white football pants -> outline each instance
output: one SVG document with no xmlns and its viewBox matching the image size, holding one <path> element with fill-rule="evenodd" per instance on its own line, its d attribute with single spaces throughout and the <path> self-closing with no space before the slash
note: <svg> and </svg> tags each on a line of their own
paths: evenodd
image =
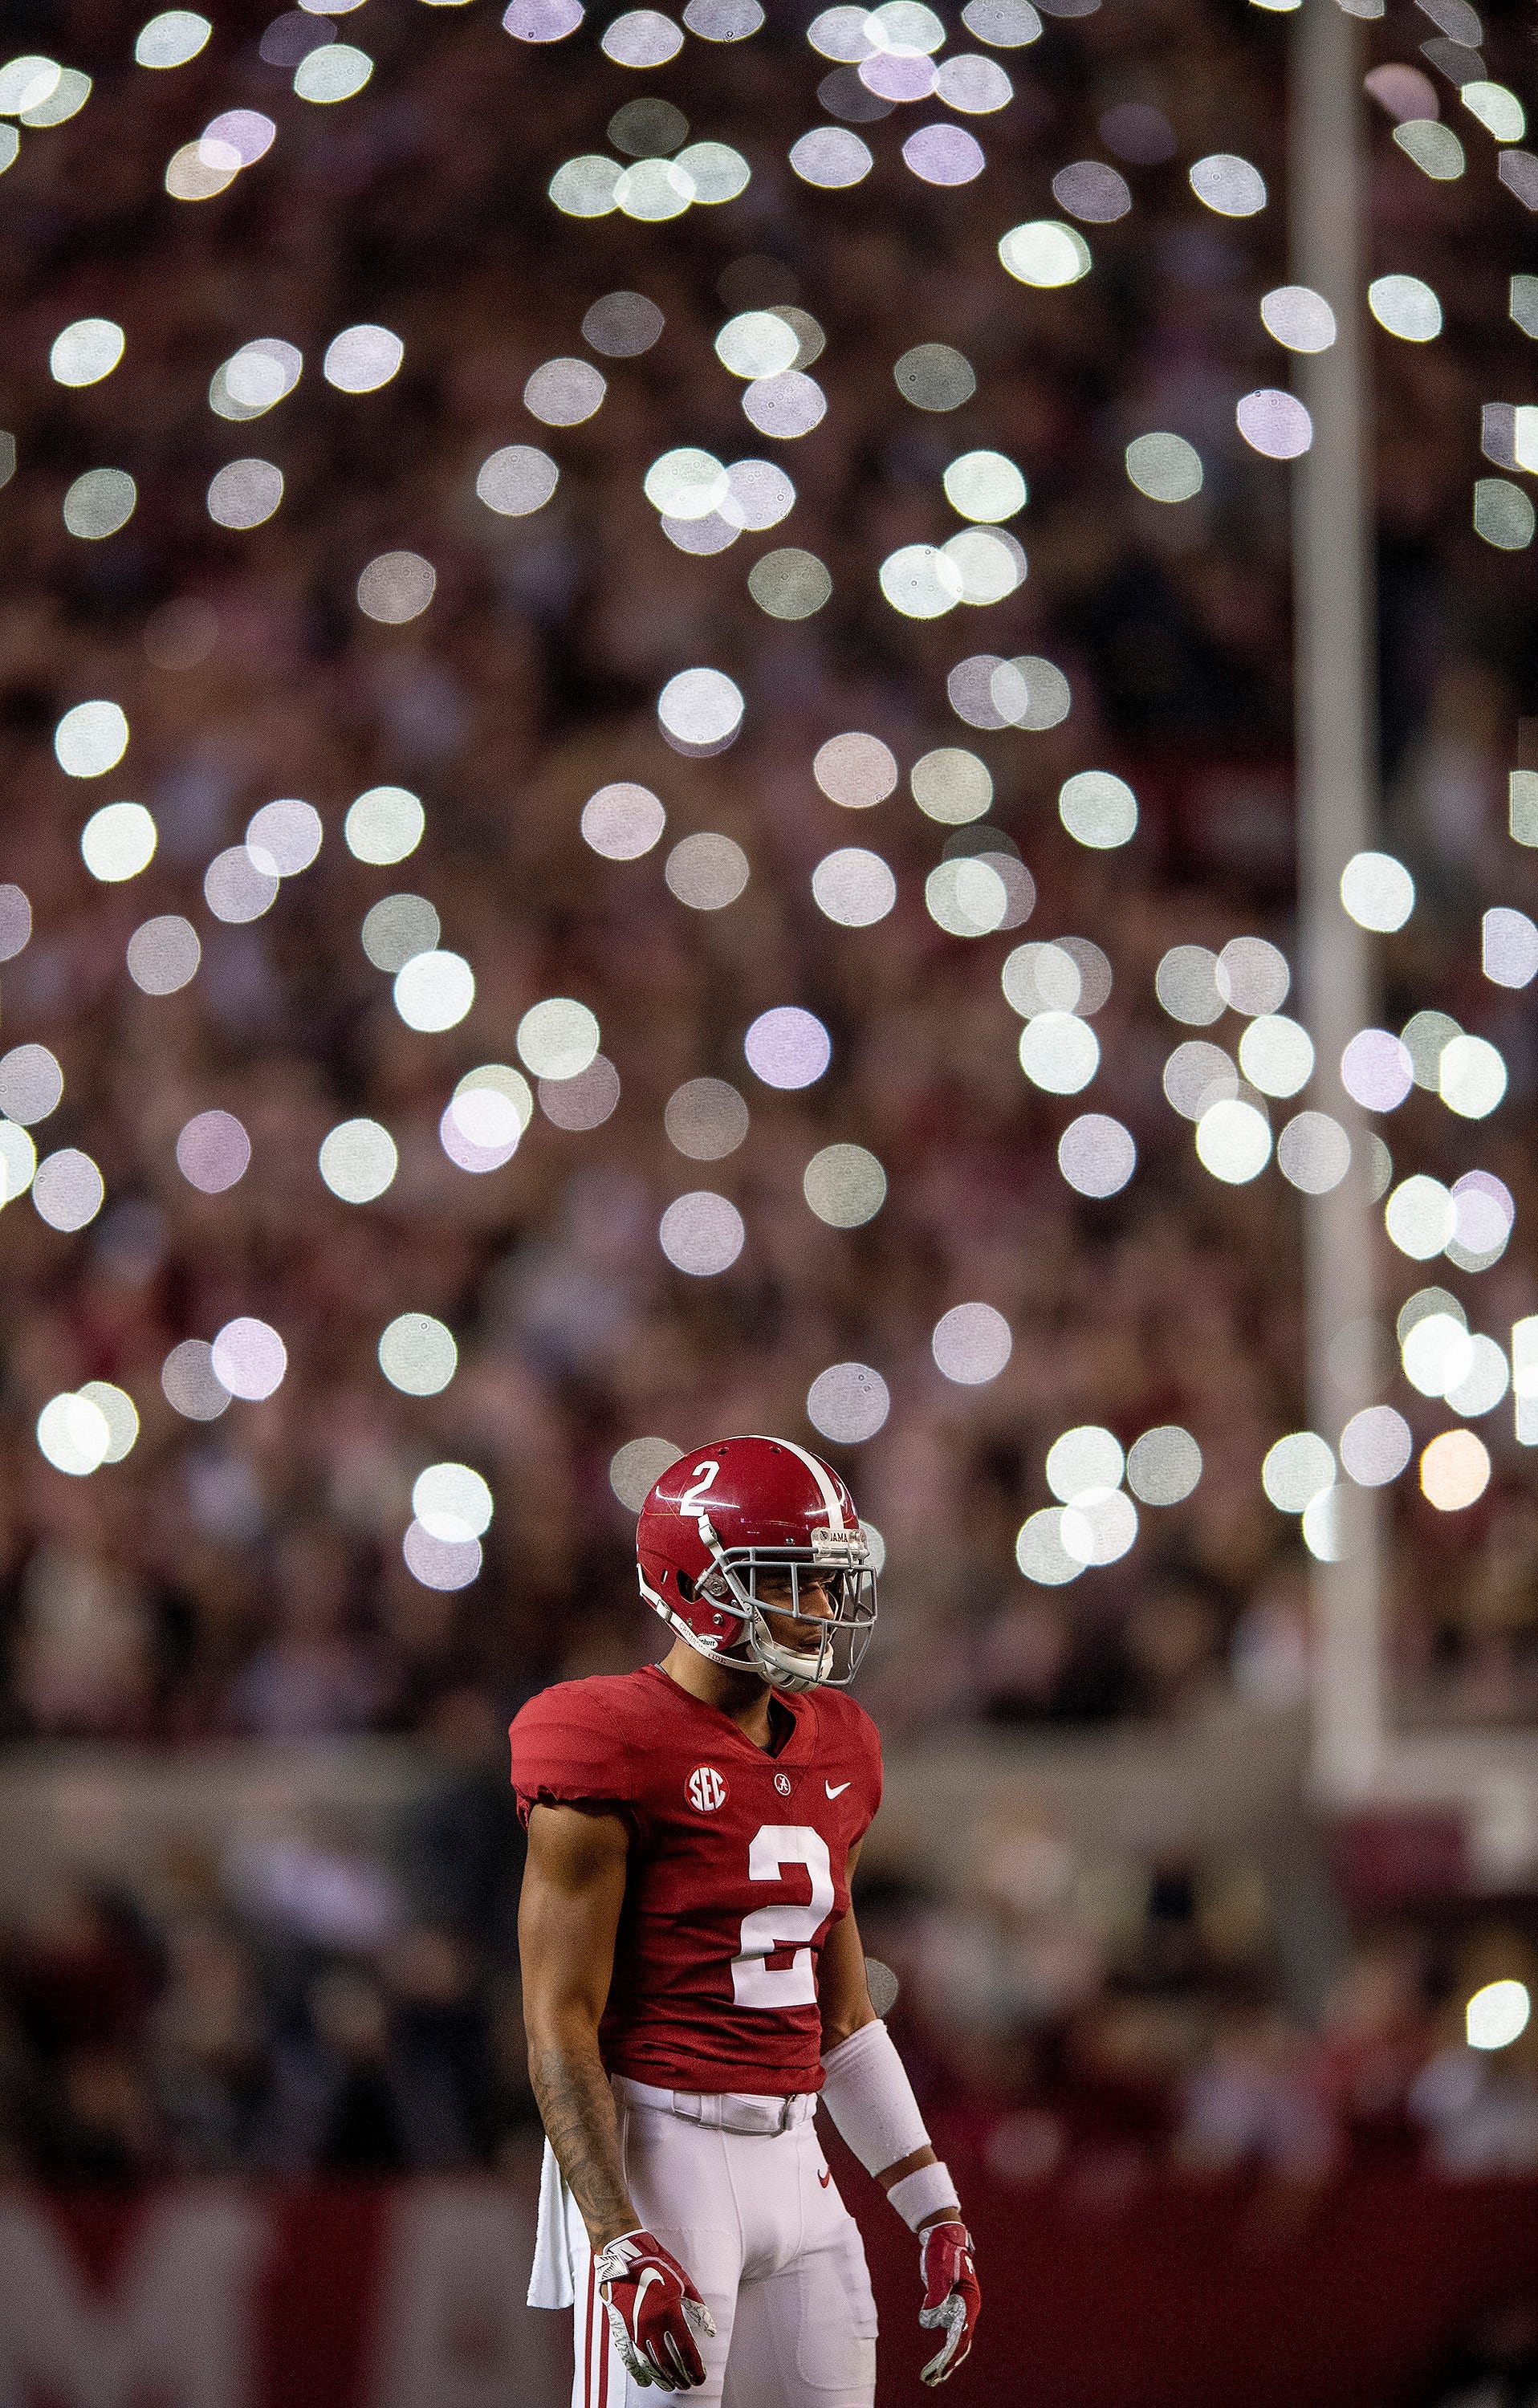
<svg viewBox="0 0 1538 2408">
<path fill-rule="evenodd" d="M 612 2350 L 580 2217 L 572 2211 L 575 2360 L 573 2408 L 654 2408 L 670 2396 L 696 2408 L 873 2408 L 877 2318 L 860 2235 L 831 2177 L 810 2111 L 782 2134 L 742 2133 L 700 2126 L 637 2098 L 638 2086 L 617 2078 L 614 2086 L 626 2181 L 640 2217 L 687 2270 L 715 2319 L 716 2338 L 699 2343 L 708 2375 L 704 2387 L 673 2396 L 634 2384 Z"/>
</svg>

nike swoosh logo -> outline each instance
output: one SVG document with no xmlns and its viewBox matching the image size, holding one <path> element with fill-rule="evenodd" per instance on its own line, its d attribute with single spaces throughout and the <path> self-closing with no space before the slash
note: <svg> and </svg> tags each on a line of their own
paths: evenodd
<svg viewBox="0 0 1538 2408">
<path fill-rule="evenodd" d="M 825 1790 L 829 1800 L 837 1799 L 851 1785 L 851 1782 L 847 1780 L 836 1785 L 829 1783 L 825 1779 Z"/>
<path fill-rule="evenodd" d="M 664 2279 L 660 2270 L 652 2266 L 643 2272 L 637 2284 L 632 2311 L 632 2325 L 638 2328 L 645 2294 L 650 2286 L 661 2283 Z"/>
</svg>

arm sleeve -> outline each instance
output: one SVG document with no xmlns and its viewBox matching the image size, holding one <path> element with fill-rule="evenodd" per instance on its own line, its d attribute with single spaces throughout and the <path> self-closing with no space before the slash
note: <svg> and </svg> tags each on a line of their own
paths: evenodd
<svg viewBox="0 0 1538 2408">
<path fill-rule="evenodd" d="M 586 1684 L 559 1684 L 535 1697 L 522 1709 L 510 1728 L 511 1777 L 521 1818 L 525 1825 L 536 1802 L 634 1807 L 637 1792 L 632 1755 L 622 1731 L 595 1700 L 582 1694 Z"/>
<path fill-rule="evenodd" d="M 866 2024 L 823 2057 L 824 2086 L 820 2097 L 840 2134 L 868 2172 L 876 2176 L 917 2150 L 929 2145 L 929 2137 L 904 2068 L 884 2021 L 877 2019 Z"/>
</svg>

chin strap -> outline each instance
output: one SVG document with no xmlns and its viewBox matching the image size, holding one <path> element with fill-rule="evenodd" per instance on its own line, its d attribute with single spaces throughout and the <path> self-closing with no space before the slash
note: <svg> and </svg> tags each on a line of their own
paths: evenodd
<svg viewBox="0 0 1538 2408">
<path fill-rule="evenodd" d="M 781 1647 L 769 1634 L 763 1622 L 763 1608 L 756 1608 L 749 1630 L 749 1641 L 755 1666 L 773 1687 L 795 1695 L 820 1684 L 832 1666 L 832 1643 L 830 1635 L 825 1634 L 815 1656 L 805 1655 Z"/>
</svg>

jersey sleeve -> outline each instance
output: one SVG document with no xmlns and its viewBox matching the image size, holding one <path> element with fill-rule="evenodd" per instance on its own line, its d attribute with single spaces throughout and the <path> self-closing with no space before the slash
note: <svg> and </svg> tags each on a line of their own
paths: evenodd
<svg viewBox="0 0 1538 2408">
<path fill-rule="evenodd" d="M 866 1802 L 868 1824 L 873 1820 L 881 1805 L 884 1789 L 884 1762 L 879 1732 L 873 1720 L 860 1709 L 865 1744 L 866 1776 Z"/>
<path fill-rule="evenodd" d="M 826 1702 L 836 1720 L 835 1727 L 847 1759 L 858 1769 L 859 1789 L 863 1818 L 857 1837 L 862 1837 L 879 1810 L 884 1789 L 884 1763 L 879 1731 L 873 1720 L 857 1702 L 843 1692 L 830 1692 Z"/>
<path fill-rule="evenodd" d="M 510 1728 L 511 1777 L 521 1818 L 525 1824 L 536 1802 L 606 1805 L 632 1809 L 638 1794 L 636 1762 L 619 1714 L 606 1704 L 600 1682 L 556 1683 L 524 1705 Z"/>
</svg>

